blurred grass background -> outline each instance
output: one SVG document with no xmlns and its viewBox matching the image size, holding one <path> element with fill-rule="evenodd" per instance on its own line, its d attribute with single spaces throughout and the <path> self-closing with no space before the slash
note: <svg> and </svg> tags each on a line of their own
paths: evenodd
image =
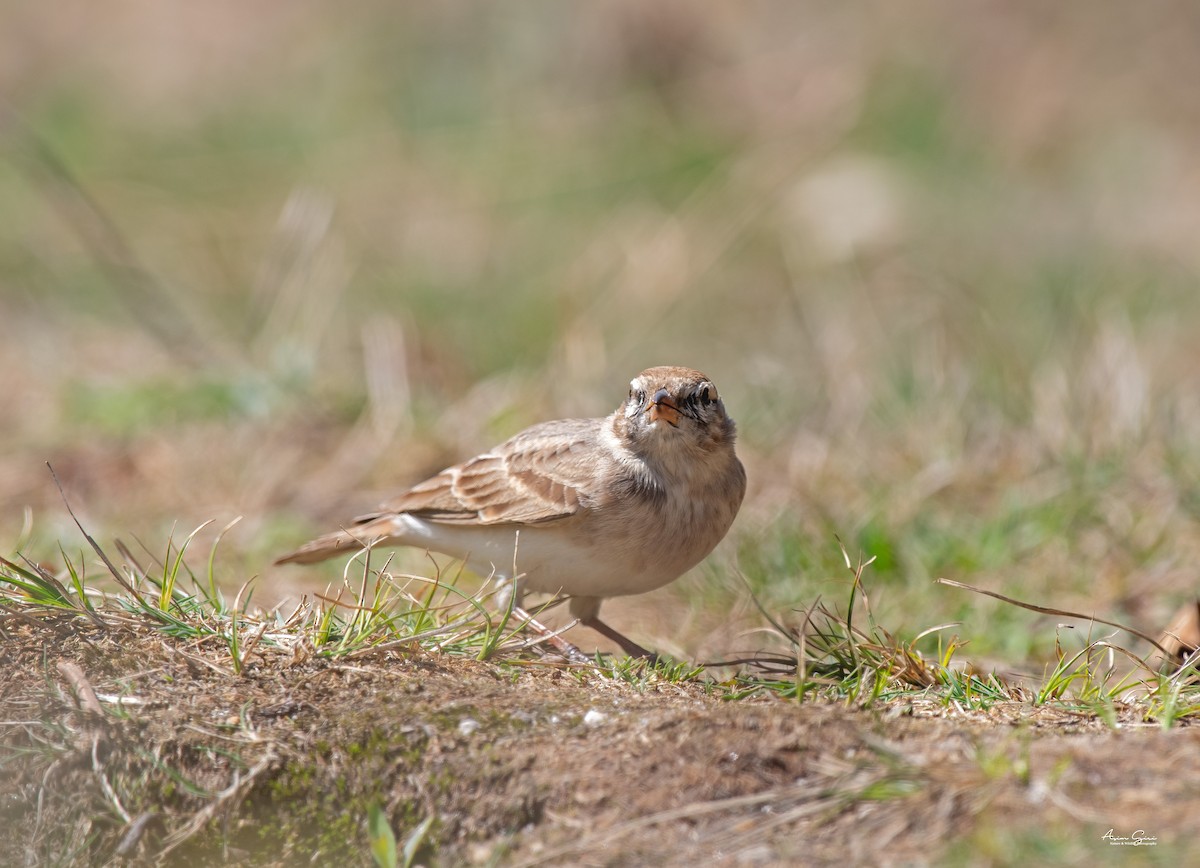
<svg viewBox="0 0 1200 868">
<path fill-rule="evenodd" d="M 68 3 L 0 7 L 0 549 L 13 549 L 32 510 L 31 555 L 80 544 L 42 462 L 51 460 L 89 530 L 100 539 L 139 537 L 153 549 L 205 521 L 246 517 L 222 544 L 221 571 L 231 585 L 263 573 L 269 598 L 337 574 L 272 570 L 269 558 L 432 472 L 541 419 L 611 411 L 632 375 L 649 364 L 692 364 L 714 377 L 738 423 L 751 492 L 731 538 L 705 567 L 611 620 L 692 653 L 750 641 L 732 632 L 756 621 L 735 574 L 740 571 L 772 612 L 806 607 L 816 595 L 844 601 L 848 579 L 834 535 L 876 561 L 866 576 L 879 620 L 901 635 L 956 619 L 974 654 L 1016 662 L 1045 657 L 1054 644 L 1054 621 L 930 583 L 938 575 L 1158 630 L 1180 602 L 1196 595 L 1200 505 L 1200 147 L 1200 9 L 1187 4 L 689 2 L 359 4 L 339 11 L 315 2 Z"/>
</svg>

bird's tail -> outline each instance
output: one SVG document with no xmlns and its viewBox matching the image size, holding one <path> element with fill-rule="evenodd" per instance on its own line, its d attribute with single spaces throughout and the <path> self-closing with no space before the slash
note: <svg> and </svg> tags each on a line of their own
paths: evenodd
<svg viewBox="0 0 1200 868">
<path fill-rule="evenodd" d="M 354 524 L 351 529 L 338 531 L 321 536 L 304 544 L 294 551 L 280 557 L 273 562 L 277 565 L 288 564 L 307 564 L 316 563 L 341 554 L 355 552 L 365 547 L 386 541 L 391 534 L 393 527 L 391 515 L 367 516 Z"/>
</svg>

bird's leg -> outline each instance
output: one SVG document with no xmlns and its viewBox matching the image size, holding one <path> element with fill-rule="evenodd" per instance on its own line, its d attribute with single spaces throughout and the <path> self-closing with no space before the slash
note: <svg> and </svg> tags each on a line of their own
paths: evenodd
<svg viewBox="0 0 1200 868">
<path fill-rule="evenodd" d="M 619 645 L 626 654 L 632 657 L 646 659 L 652 663 L 658 661 L 658 655 L 637 644 L 603 622 L 596 615 L 581 619 L 582 624 L 594 630 Z"/>
<path fill-rule="evenodd" d="M 571 663 L 590 663 L 591 661 L 582 651 L 533 617 L 523 606 L 525 591 L 520 576 L 515 580 L 501 580 L 496 599 L 500 611 L 508 610 L 520 621 L 525 628 L 542 637 Z"/>
<path fill-rule="evenodd" d="M 512 612 L 523 624 L 527 628 L 543 637 L 571 663 L 589 663 L 593 662 L 580 649 L 549 628 L 539 622 L 521 606 L 513 605 Z"/>
</svg>

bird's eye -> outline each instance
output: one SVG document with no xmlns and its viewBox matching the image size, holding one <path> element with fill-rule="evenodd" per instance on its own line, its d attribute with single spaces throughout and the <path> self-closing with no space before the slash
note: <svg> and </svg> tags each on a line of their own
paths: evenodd
<svg viewBox="0 0 1200 868">
<path fill-rule="evenodd" d="M 717 396 L 715 388 L 710 384 L 706 384 L 700 388 L 698 397 L 702 406 L 708 406 L 717 400 Z"/>
</svg>

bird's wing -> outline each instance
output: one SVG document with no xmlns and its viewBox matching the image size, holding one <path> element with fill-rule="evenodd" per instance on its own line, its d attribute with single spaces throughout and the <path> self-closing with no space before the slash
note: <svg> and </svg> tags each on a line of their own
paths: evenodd
<svg viewBox="0 0 1200 868">
<path fill-rule="evenodd" d="M 492 450 L 447 469 L 383 504 L 379 513 L 359 518 L 356 522 L 367 521 L 391 513 L 406 513 L 437 522 L 478 525 L 517 524 L 539 524 L 567 519 L 595 502 L 604 454 L 598 442 L 603 419 L 553 421 L 530 428 Z"/>
</svg>

